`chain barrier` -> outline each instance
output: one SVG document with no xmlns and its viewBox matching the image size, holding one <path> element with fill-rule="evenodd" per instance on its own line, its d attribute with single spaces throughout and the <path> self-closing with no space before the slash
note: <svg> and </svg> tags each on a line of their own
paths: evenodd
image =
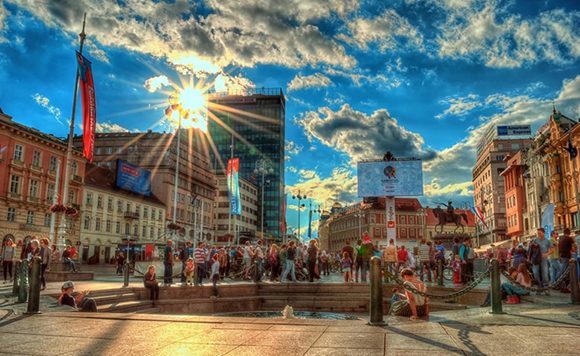
<svg viewBox="0 0 580 356">
<path fill-rule="evenodd" d="M 489 266 L 488 269 L 475 278 L 475 280 L 468 285 L 461 289 L 450 294 L 444 295 L 432 294 L 420 291 L 413 287 L 404 284 L 404 282 L 397 274 L 393 274 L 390 272 L 386 272 L 389 278 L 393 279 L 396 283 L 412 293 L 425 297 L 428 297 L 434 299 L 451 299 L 456 298 L 462 296 L 466 294 L 473 289 L 479 284 L 488 276 L 490 272 Z"/>
<path fill-rule="evenodd" d="M 544 292 L 550 289 L 558 289 L 558 286 L 567 278 L 570 271 L 570 266 L 568 265 L 565 270 L 561 273 L 560 277 L 552 284 L 551 284 L 546 287 L 528 287 L 520 283 L 516 280 L 506 271 L 502 271 L 503 276 L 507 278 L 509 282 L 518 287 L 531 292 Z"/>
</svg>

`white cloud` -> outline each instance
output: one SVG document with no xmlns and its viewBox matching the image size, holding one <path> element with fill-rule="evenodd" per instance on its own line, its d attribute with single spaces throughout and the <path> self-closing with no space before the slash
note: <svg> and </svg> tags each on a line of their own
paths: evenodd
<svg viewBox="0 0 580 356">
<path fill-rule="evenodd" d="M 306 88 L 314 88 L 327 87 L 332 85 L 332 81 L 328 77 L 320 73 L 316 73 L 312 75 L 305 76 L 298 74 L 294 77 L 288 85 L 287 90 L 289 92 Z"/>
<path fill-rule="evenodd" d="M 448 116 L 464 116 L 474 109 L 482 106 L 482 104 L 478 99 L 478 95 L 474 94 L 470 94 L 463 97 L 453 97 L 440 101 L 440 103 L 451 105 L 444 112 L 440 114 L 435 116 L 436 119 L 442 119 Z"/>
<path fill-rule="evenodd" d="M 164 75 L 160 75 L 158 76 L 152 77 L 148 79 L 144 82 L 144 86 L 148 91 L 152 93 L 157 91 L 162 88 L 168 86 L 170 86 L 170 83 L 168 77 Z"/>
<path fill-rule="evenodd" d="M 342 203 L 351 203 L 357 200 L 357 192 L 356 177 L 351 170 L 342 168 L 336 168 L 331 172 L 330 176 L 323 178 L 316 172 L 310 171 L 308 173 L 309 178 L 295 184 L 287 186 L 287 190 L 290 195 L 298 192 L 312 198 L 314 204 L 326 207 L 330 207 L 334 202 L 338 201 Z"/>
<path fill-rule="evenodd" d="M 446 11 L 447 19 L 440 24 L 436 41 L 439 47 L 439 56 L 444 58 L 465 59 L 483 63 L 487 66 L 501 68 L 514 68 L 543 61 L 558 64 L 571 63 L 580 57 L 580 34 L 577 29 L 580 21 L 580 11 L 566 11 L 559 9 L 541 12 L 535 17 L 528 19 L 524 19 L 518 14 L 511 13 L 507 8 L 511 3 L 502 7 L 499 1 L 489 1 L 480 0 L 473 1 L 470 7 L 449 6 L 449 2 L 445 3 L 433 3 L 438 4 Z"/>
<path fill-rule="evenodd" d="M 35 93 L 32 97 L 37 104 L 44 108 L 51 114 L 52 114 L 56 121 L 60 123 L 60 124 L 64 126 L 66 124 L 62 121 L 61 116 L 62 114 L 61 109 L 51 104 L 50 103 L 50 99 L 47 97 L 41 94 L 37 93 Z"/>
<path fill-rule="evenodd" d="M 351 159 L 352 163 L 362 160 L 378 158 L 382 157 L 386 151 L 392 151 L 396 156 L 413 157 L 431 159 L 435 156 L 435 151 L 425 146 L 423 137 L 419 134 L 410 131 L 405 128 L 384 109 L 378 110 L 369 115 L 355 110 L 345 103 L 338 111 L 334 111 L 327 107 L 320 108 L 316 111 L 308 111 L 301 117 L 297 119 L 297 123 L 304 127 L 306 135 L 310 140 L 317 139 L 325 145 L 347 154 Z"/>
<path fill-rule="evenodd" d="M 291 140 L 286 140 L 285 147 L 285 153 L 290 156 L 295 156 L 301 153 L 303 149 L 303 146 L 300 146 L 293 141 Z"/>
<path fill-rule="evenodd" d="M 215 80 L 215 90 L 218 92 L 226 92 L 232 94 L 239 94 L 244 93 L 256 87 L 254 83 L 250 79 L 246 78 L 241 75 L 234 76 L 224 73 L 220 73 Z"/>
<path fill-rule="evenodd" d="M 350 37 L 341 33 L 338 37 L 346 42 L 357 46 L 365 50 L 369 50 L 369 44 L 376 43 L 382 53 L 391 50 L 395 50 L 402 47 L 409 46 L 419 50 L 423 50 L 423 36 L 415 27 L 410 24 L 408 20 L 400 15 L 394 9 L 390 9 L 385 11 L 380 15 L 374 18 L 368 18 L 360 17 L 348 22 L 347 26 L 351 34 Z"/>
<path fill-rule="evenodd" d="M 118 132 L 130 132 L 132 131 L 118 124 L 109 122 L 97 122 L 96 127 L 96 131 L 97 133 Z M 134 129 L 133 132 L 137 132 Z"/>
<path fill-rule="evenodd" d="M 6 28 L 6 24 L 5 23 L 8 16 L 8 12 L 5 8 L 2 1 L 1 3 L 0 1 L 0 43 L 5 42 L 6 40 L 3 36 L 3 34 Z"/>
</svg>

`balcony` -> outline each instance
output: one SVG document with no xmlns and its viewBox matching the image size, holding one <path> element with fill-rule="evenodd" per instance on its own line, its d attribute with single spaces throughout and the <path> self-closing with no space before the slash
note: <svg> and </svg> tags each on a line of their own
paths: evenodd
<svg viewBox="0 0 580 356">
<path fill-rule="evenodd" d="M 139 213 L 135 212 L 128 211 L 124 213 L 124 218 L 127 219 L 132 220 L 139 219 Z"/>
<path fill-rule="evenodd" d="M 43 172 L 43 170 L 41 166 L 34 165 L 30 165 L 30 167 L 29 167 L 31 171 L 34 171 L 42 174 Z"/>
<path fill-rule="evenodd" d="M 40 199 L 38 197 L 30 196 L 29 195 L 28 200 L 29 202 L 34 203 L 39 203 Z"/>
<path fill-rule="evenodd" d="M 83 179 L 82 177 L 77 175 L 73 175 L 71 179 L 72 182 L 81 184 L 83 183 Z"/>
<path fill-rule="evenodd" d="M 21 194 L 17 193 L 9 192 L 8 195 L 8 197 L 12 199 L 21 200 Z"/>
<path fill-rule="evenodd" d="M 10 164 L 13 166 L 23 168 L 25 168 L 25 163 L 22 161 L 14 159 L 12 159 Z"/>
</svg>

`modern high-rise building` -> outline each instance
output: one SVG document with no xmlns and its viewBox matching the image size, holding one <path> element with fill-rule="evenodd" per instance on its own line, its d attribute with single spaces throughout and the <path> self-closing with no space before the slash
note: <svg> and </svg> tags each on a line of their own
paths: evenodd
<svg viewBox="0 0 580 356">
<path fill-rule="evenodd" d="M 218 93 L 210 95 L 211 109 L 211 114 L 216 116 L 209 120 L 209 134 L 217 150 L 217 154 L 211 150 L 212 160 L 212 165 L 218 175 L 225 173 L 228 159 L 232 157 L 240 157 L 239 175 L 244 179 L 261 182 L 261 173 L 256 173 L 257 163 L 261 158 L 267 162 L 264 183 L 264 197 L 259 196 L 258 203 L 264 202 L 264 236 L 276 240 L 281 240 L 284 233 L 282 229 L 284 190 L 285 97 L 281 89 L 269 89 L 264 88 L 250 90 L 243 93 L 230 93 L 223 95 Z M 261 226 L 261 206 L 258 206 L 258 226 Z M 258 185 L 258 193 L 262 193 L 262 187 Z"/>
<path fill-rule="evenodd" d="M 529 148 L 533 141 L 529 138 L 522 138 L 511 136 L 504 138 L 497 136 L 496 126 L 492 126 L 479 144 L 476 163 L 472 170 L 474 195 L 474 203 L 483 213 L 486 225 L 478 221 L 477 228 L 480 244 L 490 243 L 506 239 L 507 226 L 505 196 L 505 188 L 504 179 L 501 174 L 507 166 L 505 158 L 513 155 L 520 150 Z"/>
</svg>

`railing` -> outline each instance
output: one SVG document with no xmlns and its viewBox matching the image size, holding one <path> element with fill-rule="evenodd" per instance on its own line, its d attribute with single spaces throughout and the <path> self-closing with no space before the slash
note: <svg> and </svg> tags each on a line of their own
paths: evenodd
<svg viewBox="0 0 580 356">
<path fill-rule="evenodd" d="M 139 219 L 139 214 L 136 212 L 135 212 L 128 211 L 124 213 L 124 218 L 127 219 Z"/>
</svg>

